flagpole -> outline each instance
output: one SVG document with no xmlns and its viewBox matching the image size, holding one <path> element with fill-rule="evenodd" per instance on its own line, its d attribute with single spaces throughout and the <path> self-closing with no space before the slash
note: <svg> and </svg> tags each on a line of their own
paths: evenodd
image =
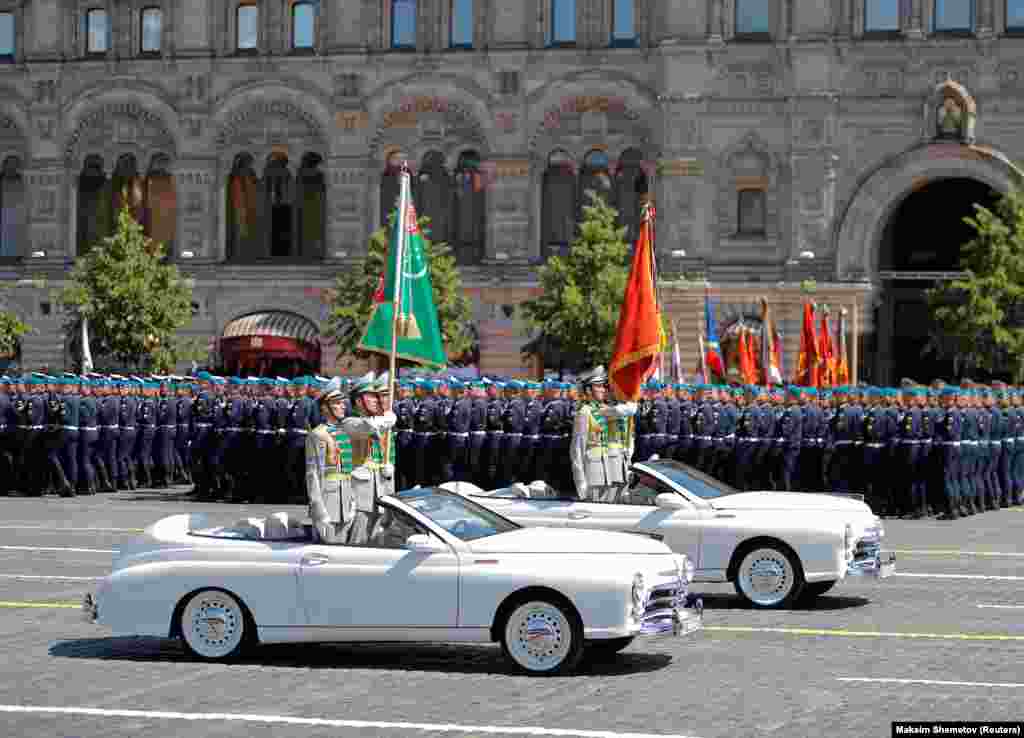
<svg viewBox="0 0 1024 738">
<path fill-rule="evenodd" d="M 392 324 L 391 329 L 392 339 L 389 363 L 388 398 L 388 412 L 392 412 L 394 407 L 397 366 L 397 350 L 398 334 L 402 304 L 402 281 L 404 269 L 404 249 L 407 232 L 406 216 L 408 205 L 410 173 L 407 162 L 403 162 L 400 177 L 400 190 L 397 220 L 398 236 L 396 244 Z M 391 430 L 385 434 L 384 445 L 384 464 L 390 464 Z"/>
<path fill-rule="evenodd" d="M 704 385 L 709 383 L 707 363 L 706 360 L 706 354 L 703 331 L 699 335 L 700 357 L 700 364 Z"/>
</svg>

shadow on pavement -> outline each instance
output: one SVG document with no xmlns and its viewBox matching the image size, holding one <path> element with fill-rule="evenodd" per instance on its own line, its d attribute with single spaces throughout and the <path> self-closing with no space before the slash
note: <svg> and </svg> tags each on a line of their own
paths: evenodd
<svg viewBox="0 0 1024 738">
<path fill-rule="evenodd" d="M 799 601 L 787 610 L 794 611 L 813 612 L 817 611 L 821 612 L 843 610 L 867 606 L 871 601 L 867 598 L 856 596 L 837 596 L 821 595 L 809 601 Z M 693 593 L 702 598 L 706 610 L 754 610 L 739 595 L 720 594 L 705 594 Z"/>
<path fill-rule="evenodd" d="M 272 668 L 364 669 L 477 674 L 518 675 L 505 660 L 498 646 L 433 644 L 376 643 L 372 644 L 297 644 L 257 646 L 236 663 Z M 116 661 L 157 662 L 193 662 L 179 641 L 147 637 L 111 637 L 62 641 L 52 644 L 48 651 L 52 657 Z M 585 658 L 576 673 L 581 676 L 618 676 L 651 672 L 667 667 L 673 659 L 669 654 L 625 652 L 609 656 Z M 632 648 L 645 648 L 641 645 Z"/>
</svg>

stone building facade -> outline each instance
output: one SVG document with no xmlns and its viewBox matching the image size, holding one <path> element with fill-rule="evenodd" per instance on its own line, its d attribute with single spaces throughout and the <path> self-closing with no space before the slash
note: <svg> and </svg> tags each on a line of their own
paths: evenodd
<svg viewBox="0 0 1024 738">
<path fill-rule="evenodd" d="M 303 317 L 316 329 L 325 315 L 322 296 L 335 274 L 358 260 L 395 195 L 394 165 L 407 160 L 414 169 L 419 207 L 455 250 L 477 311 L 482 371 L 527 374 L 515 305 L 537 292 L 537 264 L 568 246 L 584 189 L 601 190 L 620 210 L 623 225 L 633 232 L 645 197 L 658 204 L 658 244 L 665 304 L 676 319 L 685 363 L 692 367 L 706 279 L 732 314 L 745 315 L 760 296 L 771 300 L 790 358 L 796 350 L 802 281 L 815 279 L 816 300 L 849 309 L 862 378 L 890 381 L 912 364 L 899 347 L 923 327 L 902 317 L 930 280 L 954 269 L 959 242 L 921 249 L 905 211 L 913 197 L 941 224 L 970 212 L 971 195 L 1005 192 L 1019 174 L 1012 161 L 1024 147 L 1024 0 L 292 0 L 0 0 L 0 273 L 15 286 L 0 297 L 38 330 L 22 343 L 22 365 L 63 367 L 68 361 L 59 310 L 49 291 L 28 284 L 58 285 L 75 257 L 106 232 L 124 191 L 150 234 L 171 244 L 171 257 L 195 282 L 195 318 L 189 333 L 217 342 L 240 316 L 279 311 Z M 326 346 L 321 360 L 327 372 L 335 360 Z"/>
</svg>

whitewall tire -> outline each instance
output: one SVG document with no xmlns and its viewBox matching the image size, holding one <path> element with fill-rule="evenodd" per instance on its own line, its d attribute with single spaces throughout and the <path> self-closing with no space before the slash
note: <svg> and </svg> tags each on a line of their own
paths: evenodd
<svg viewBox="0 0 1024 738">
<path fill-rule="evenodd" d="M 233 659 L 241 653 L 251 635 L 247 631 L 249 625 L 244 608 L 234 596 L 221 590 L 208 589 L 198 592 L 190 597 L 181 612 L 179 620 L 180 631 L 186 648 L 193 657 L 209 661 L 224 661 Z"/>
<path fill-rule="evenodd" d="M 804 588 L 803 569 L 790 553 L 782 548 L 766 544 L 746 552 L 739 564 L 734 585 L 737 593 L 756 609 L 780 609 L 791 606 L 801 594 Z"/>
<path fill-rule="evenodd" d="M 515 606 L 502 627 L 502 646 L 505 654 L 521 671 L 536 675 L 551 675 L 567 673 L 577 666 L 583 654 L 584 646 L 582 626 L 577 615 L 562 604 L 544 600 L 532 600 Z"/>
</svg>

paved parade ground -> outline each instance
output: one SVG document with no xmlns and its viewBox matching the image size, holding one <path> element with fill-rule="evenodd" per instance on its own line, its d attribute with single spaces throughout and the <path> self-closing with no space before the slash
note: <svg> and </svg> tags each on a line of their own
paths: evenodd
<svg viewBox="0 0 1024 738">
<path fill-rule="evenodd" d="M 180 512 L 210 511 L 227 520 L 283 509 L 302 515 L 303 509 L 195 503 L 178 490 L 167 492 L 129 492 L 70 499 L 0 498 L 0 715 L 0 736 L 43 738 L 171 737 L 185 735 L 257 738 L 471 736 L 689 736 L 708 738 L 743 736 L 890 736 L 892 720 L 1024 720 L 1024 507 L 990 512 L 959 521 L 886 521 L 886 549 L 898 552 L 898 575 L 879 583 L 846 581 L 809 608 L 762 613 L 742 608 L 730 585 L 696 585 L 706 602 L 706 631 L 687 638 L 635 643 L 622 653 L 602 661 L 587 661 L 576 676 L 546 679 L 512 675 L 497 646 L 397 645 L 274 646 L 258 649 L 238 665 L 208 665 L 190 661 L 177 641 L 109 637 L 103 628 L 85 623 L 78 605 L 92 578 L 109 573 L 111 552 L 157 518 Z"/>
</svg>

